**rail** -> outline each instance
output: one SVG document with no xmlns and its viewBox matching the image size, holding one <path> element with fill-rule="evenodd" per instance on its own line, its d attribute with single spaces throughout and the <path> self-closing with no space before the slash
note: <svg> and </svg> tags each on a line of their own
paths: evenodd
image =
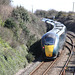
<svg viewBox="0 0 75 75">
<path fill-rule="evenodd" d="M 70 60 L 72 56 L 74 51 L 74 47 L 72 38 L 68 36 L 67 36 L 71 41 L 71 43 L 70 43 L 66 41 L 66 43 L 67 43 L 72 46 L 71 50 L 68 48 L 70 50 L 70 54 L 64 66 L 59 75 L 65 75 L 65 71 Z M 68 34 L 74 37 L 70 32 Z"/>
<path fill-rule="evenodd" d="M 63 52 L 62 50 L 60 57 L 56 58 L 55 60 L 50 62 L 49 66 L 42 72 L 42 75 L 46 75 L 47 72 L 52 68 L 55 63 L 55 62 L 59 60 Z M 35 75 L 35 72 L 46 62 L 41 62 L 40 65 L 39 65 L 28 75 Z"/>
</svg>

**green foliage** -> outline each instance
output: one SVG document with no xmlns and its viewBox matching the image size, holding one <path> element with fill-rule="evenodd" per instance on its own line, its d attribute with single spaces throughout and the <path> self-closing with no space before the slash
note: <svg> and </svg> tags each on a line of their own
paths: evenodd
<svg viewBox="0 0 75 75">
<path fill-rule="evenodd" d="M 30 32 L 26 26 L 24 22 L 20 21 L 20 25 L 19 23 L 20 27 L 23 29 L 23 33 L 24 31 L 26 35 L 29 35 L 29 31 Z"/>
<path fill-rule="evenodd" d="M 4 26 L 5 27 L 9 28 L 10 29 L 14 28 L 15 26 L 16 28 L 16 24 L 13 18 L 10 18 L 6 20 Z"/>
<path fill-rule="evenodd" d="M 26 57 L 29 63 L 33 61 L 34 59 L 34 55 L 33 57 L 32 53 L 28 53 Z"/>
<path fill-rule="evenodd" d="M 23 28 L 23 31 L 25 31 L 25 34 L 28 35 L 29 35 L 29 31 L 30 32 L 25 25 Z"/>
<path fill-rule="evenodd" d="M 56 18 L 60 18 L 58 17 L 62 16 L 63 12 L 59 11 L 61 12 L 58 12 L 57 16 L 56 14 Z"/>
<path fill-rule="evenodd" d="M 37 23 L 37 19 L 38 20 L 36 16 L 34 14 L 30 13 L 31 21 L 33 23 Z"/>
<path fill-rule="evenodd" d="M 0 26 L 4 26 L 4 23 L 0 17 Z"/>
<path fill-rule="evenodd" d="M 10 29 L 0 26 L 0 36 L 4 41 L 5 39 L 8 43 L 12 43 L 11 42 L 13 38 L 13 33 Z"/>
<path fill-rule="evenodd" d="M 12 30 L 16 39 L 17 41 L 19 37 L 18 29 L 19 31 L 19 28 L 15 20 L 13 19 L 15 18 L 10 17 L 12 18 L 8 18 L 5 22 L 4 27 L 6 27 Z"/>
<path fill-rule="evenodd" d="M 35 12 L 35 16 L 36 15 L 39 17 L 46 17 L 47 16 L 47 12 L 44 10 L 38 10 Z"/>
<path fill-rule="evenodd" d="M 17 19 L 20 20 L 18 19 L 23 19 L 21 20 L 28 22 L 26 21 L 30 21 L 30 18 L 28 13 L 27 10 L 26 11 L 23 7 L 19 6 L 21 7 L 17 7 L 17 8 L 13 10 L 12 15 L 13 16 Z"/>
<path fill-rule="evenodd" d="M 40 23 L 40 19 L 36 17 L 33 13 L 27 12 L 28 11 L 23 8 L 23 7 L 19 6 L 21 7 L 18 7 L 14 9 L 13 10 L 9 16 L 8 14 L 9 18 L 4 20 L 5 21 L 4 25 L 2 25 L 2 21 L 1 20 L 0 33 L 0 38 L 1 36 L 0 41 L 0 74 L 3 75 L 13 75 L 20 69 L 26 67 L 26 65 L 34 60 L 37 55 L 37 57 L 39 56 L 41 52 L 40 51 L 40 42 L 34 43 L 38 40 L 36 39 L 39 39 L 44 32 L 45 31 L 44 28 L 44 24 L 42 23 Z M 33 56 L 34 54 L 35 56 L 35 57 Z M 3 41 L 4 40 L 6 41 Z"/>
<path fill-rule="evenodd" d="M 4 41 L 0 38 L 0 74 L 3 75 L 14 75 L 16 71 L 17 72 L 20 68 L 23 68 L 28 64 L 26 57 L 28 53 L 26 49 L 28 48 L 24 45 L 20 46 L 19 47 L 15 49 L 11 48 L 9 44 Z M 28 60 L 29 62 L 30 60 L 31 59 Z"/>
<path fill-rule="evenodd" d="M 53 16 L 55 16 L 59 13 L 57 11 L 52 9 L 53 10 L 44 11 L 46 10 L 36 10 L 36 12 L 34 14 L 37 16 L 41 18 L 41 17 L 48 18 L 53 18 Z"/>
<path fill-rule="evenodd" d="M 30 48 L 30 46 L 34 43 L 36 39 L 35 40 L 35 35 L 31 35 L 29 38 L 29 40 L 28 40 L 26 45 L 27 45 L 28 48 Z"/>
</svg>

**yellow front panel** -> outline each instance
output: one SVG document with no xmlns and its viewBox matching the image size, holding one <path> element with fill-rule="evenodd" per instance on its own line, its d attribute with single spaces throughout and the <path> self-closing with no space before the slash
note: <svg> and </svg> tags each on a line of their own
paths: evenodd
<svg viewBox="0 0 75 75">
<path fill-rule="evenodd" d="M 53 51 L 54 45 L 45 45 L 45 53 L 47 57 L 52 57 L 53 53 Z"/>
</svg>

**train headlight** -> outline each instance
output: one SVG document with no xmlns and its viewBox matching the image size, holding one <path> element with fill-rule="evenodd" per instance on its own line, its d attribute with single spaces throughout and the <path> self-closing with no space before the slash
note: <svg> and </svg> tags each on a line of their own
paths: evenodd
<svg viewBox="0 0 75 75">
<path fill-rule="evenodd" d="M 44 49 L 46 47 L 41 47 Z"/>
</svg>

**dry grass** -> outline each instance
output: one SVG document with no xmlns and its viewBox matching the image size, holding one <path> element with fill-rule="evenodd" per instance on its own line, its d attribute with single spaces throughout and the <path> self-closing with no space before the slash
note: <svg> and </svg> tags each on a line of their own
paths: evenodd
<svg viewBox="0 0 75 75">
<path fill-rule="evenodd" d="M 10 16 L 13 9 L 10 5 L 0 5 L 0 15 L 3 20 L 5 20 Z"/>
</svg>

